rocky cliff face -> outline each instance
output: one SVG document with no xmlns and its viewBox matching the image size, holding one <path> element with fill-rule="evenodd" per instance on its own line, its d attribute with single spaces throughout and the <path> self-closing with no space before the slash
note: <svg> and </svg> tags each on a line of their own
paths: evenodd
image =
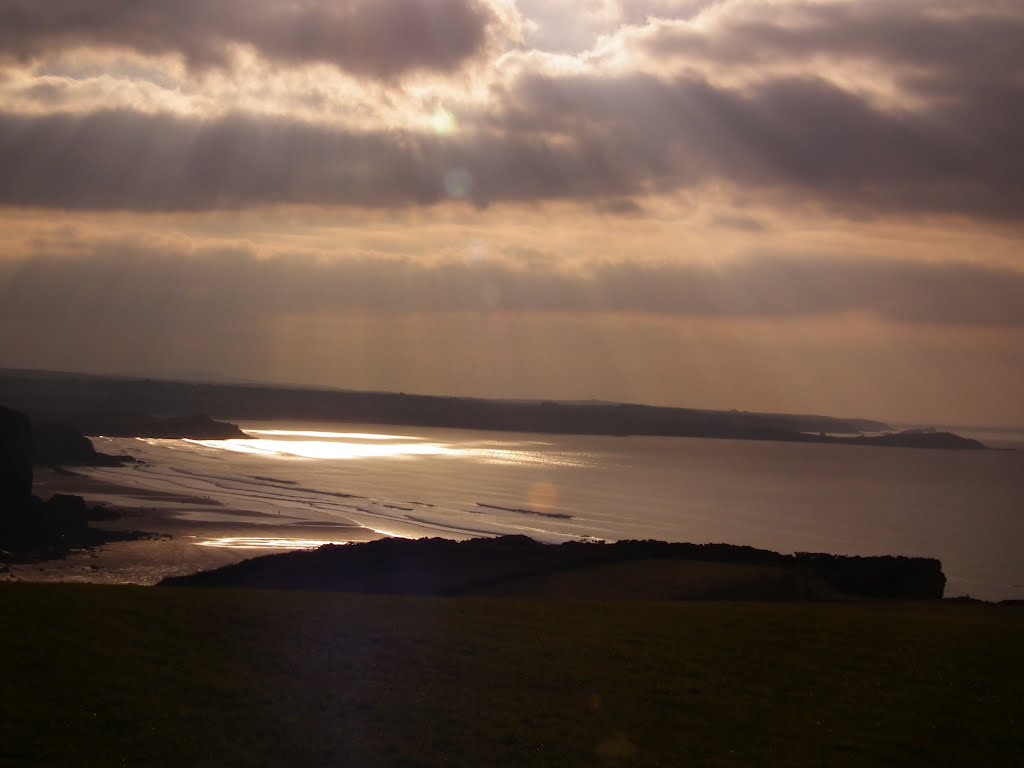
<svg viewBox="0 0 1024 768">
<path fill-rule="evenodd" d="M 33 433 L 30 419 L 22 413 L 0 406 L 0 563 L 11 561 L 30 561 L 61 556 L 72 549 L 100 544 L 112 540 L 136 538 L 139 534 L 113 533 L 90 528 L 89 521 L 101 517 L 103 509 L 90 509 L 82 497 L 58 494 L 46 501 L 32 496 L 33 466 Z M 112 460 L 117 458 L 95 454 L 89 441 L 72 433 L 62 433 L 57 436 L 67 440 L 68 445 L 58 444 L 62 451 L 76 450 L 87 458 L 96 456 Z"/>
<path fill-rule="evenodd" d="M 31 429 L 28 417 L 19 412 L 0 406 L 0 520 L 16 512 L 27 510 L 31 503 L 32 479 L 33 481 L 32 460 L 33 454 Z"/>
</svg>

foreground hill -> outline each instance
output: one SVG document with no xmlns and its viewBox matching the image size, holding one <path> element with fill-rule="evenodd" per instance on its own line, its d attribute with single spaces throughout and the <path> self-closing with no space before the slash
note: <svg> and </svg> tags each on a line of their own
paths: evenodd
<svg viewBox="0 0 1024 768">
<path fill-rule="evenodd" d="M 717 544 L 702 545 L 651 541 L 625 541 L 608 544 L 572 542 L 548 546 L 519 535 L 459 542 L 446 539 L 386 539 L 353 545 L 325 545 L 315 550 L 266 555 L 214 570 L 164 580 L 164 586 L 236 587 L 427 595 L 484 595 L 654 599 L 767 599 L 784 600 L 821 599 L 839 596 L 911 599 L 939 599 L 943 594 L 945 579 L 938 560 L 900 557 L 848 557 L 820 554 L 785 555 L 755 548 Z"/>
<path fill-rule="evenodd" d="M 1024 750 L 1020 680 L 1024 678 L 1024 611 L 998 606 L 873 603 L 722 605 L 363 596 L 320 593 L 13 584 L 0 584 L 0 658 L 7 660 L 0 706 L 0 765 L 323 766 L 722 766 L 1017 765 Z"/>
</svg>

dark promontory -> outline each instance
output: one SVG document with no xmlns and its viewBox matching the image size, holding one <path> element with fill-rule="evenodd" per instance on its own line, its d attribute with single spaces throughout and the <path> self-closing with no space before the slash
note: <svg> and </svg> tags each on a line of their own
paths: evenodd
<svg viewBox="0 0 1024 768">
<path fill-rule="evenodd" d="M 678 583 L 669 566 L 694 564 L 732 566 L 733 570 L 723 575 L 708 568 L 686 569 L 684 581 L 715 579 L 731 588 L 714 596 L 729 599 L 828 599 L 848 597 L 891 598 L 917 600 L 942 598 L 945 581 L 938 559 L 897 557 L 856 557 L 803 553 L 788 555 L 743 546 L 633 541 L 610 543 L 573 542 L 549 546 L 519 535 L 458 542 L 445 539 L 386 539 L 353 545 L 325 545 L 315 550 L 263 556 L 215 570 L 164 580 L 164 586 L 233 587 L 431 595 L 523 595 L 540 581 L 552 583 L 567 576 L 590 585 L 605 583 L 618 595 L 629 594 L 629 582 L 637 584 L 636 598 L 673 599 L 671 590 L 659 589 L 656 580 L 667 579 L 675 582 L 679 599 L 693 599 L 701 584 Z M 599 590 L 588 589 L 587 596 L 608 597 Z M 777 588 L 765 590 L 768 581 Z"/>
</svg>

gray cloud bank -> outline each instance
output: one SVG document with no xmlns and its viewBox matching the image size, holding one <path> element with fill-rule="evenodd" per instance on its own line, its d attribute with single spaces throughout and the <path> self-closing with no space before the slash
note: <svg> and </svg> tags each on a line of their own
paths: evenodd
<svg viewBox="0 0 1024 768">
<path fill-rule="evenodd" d="M 949 265 L 917 263 L 761 257 L 719 267 L 672 264 L 605 263 L 582 275 L 542 269 L 519 269 L 493 262 L 425 266 L 411 261 L 362 258 L 322 262 L 301 258 L 260 259 L 243 251 L 207 251 L 186 255 L 122 242 L 84 251 L 77 258 L 39 257 L 23 262 L 0 262 L 0 319 L 30 332 L 36 324 L 106 322 L 136 324 L 144 328 L 218 321 L 245 322 L 289 314 L 363 312 L 388 314 L 482 312 L 644 313 L 683 317 L 793 318 L 849 312 L 866 313 L 897 323 L 1024 329 L 1024 273 L 960 263 Z"/>
<path fill-rule="evenodd" d="M 714 62 L 725 65 L 768 65 L 820 56 L 819 61 L 848 60 L 883 63 L 892 68 L 887 74 L 903 84 L 922 86 L 932 81 L 941 84 L 952 79 L 974 82 L 1013 83 L 1024 67 L 1024 15 L 1019 4 L 993 1 L 977 3 L 910 0 L 860 0 L 848 4 L 821 3 L 764 11 L 755 17 L 743 17 L 721 24 L 711 33 L 681 24 L 655 24 L 631 36 L 639 49 L 663 58 Z"/>
<path fill-rule="evenodd" d="M 228 64 L 228 44 L 250 44 L 265 58 L 290 63 L 328 62 L 359 75 L 388 78 L 412 70 L 452 71 L 481 51 L 499 20 L 491 6 L 481 0 L 218 0 L 46 0 L 42 2 L 6 0 L 0 4 L 0 53 L 23 59 L 75 46 L 122 47 L 146 54 L 180 54 L 194 69 Z"/>
<path fill-rule="evenodd" d="M 523 58 L 517 75 L 493 87 L 491 102 L 458 114 L 460 129 L 450 136 L 385 129 L 357 132 L 288 119 L 237 114 L 210 120 L 128 111 L 38 115 L 0 114 L 0 204 L 49 206 L 73 209 L 196 210 L 280 203 L 334 204 L 379 207 L 434 204 L 454 196 L 479 204 L 560 199 L 614 201 L 723 183 L 785 203 L 807 202 L 854 213 L 949 213 L 1019 221 L 1024 213 L 1024 11 L 1007 4 L 948 5 L 931 14 L 912 3 L 865 2 L 844 6 L 812 6 L 773 17 L 727 19 L 709 31 L 656 23 L 622 32 L 628 48 L 663 62 L 692 62 L 663 72 L 551 73 Z M 358 37 L 349 68 L 383 76 L 419 65 L 445 69 L 478 49 L 489 15 L 484 6 L 464 0 L 384 0 L 354 4 L 205 2 L 73 3 L 0 4 L 1 47 L 24 54 L 69 34 L 137 40 L 137 46 L 173 46 L 200 61 L 216 60 L 214 44 L 236 26 L 267 28 L 247 35 L 281 57 L 349 56 L 347 45 L 330 38 L 336 14 L 382 18 L 366 25 L 381 32 Z M 815 73 L 829 68 L 820 55 L 862 64 L 890 77 L 898 93 L 893 104 Z M 311 17 L 312 38 L 287 48 L 294 35 L 273 13 Z M 764 75 L 742 84 L 709 80 L 707 63 Z M 166 34 L 154 31 L 170 7 L 183 9 Z M 358 29 L 360 24 L 345 19 L 338 30 Z"/>
<path fill-rule="evenodd" d="M 865 101 L 820 79 L 777 79 L 743 91 L 727 90 L 690 76 L 667 81 L 647 74 L 613 78 L 523 76 L 482 126 L 454 137 L 405 132 L 347 132 L 276 118 L 237 115 L 210 122 L 126 111 L 32 117 L 0 114 L 0 203 L 87 209 L 193 210 L 279 203 L 315 203 L 381 207 L 436 203 L 454 195 L 481 205 L 504 201 L 618 198 L 685 189 L 720 180 L 789 200 L 822 203 L 861 212 L 949 212 L 1010 219 L 1024 217 L 1024 146 L 1015 127 L 1024 124 L 1024 91 L 987 89 L 918 113 L 894 114 L 874 108 Z M 445 183 L 455 171 L 461 181 L 455 190 Z"/>
</svg>

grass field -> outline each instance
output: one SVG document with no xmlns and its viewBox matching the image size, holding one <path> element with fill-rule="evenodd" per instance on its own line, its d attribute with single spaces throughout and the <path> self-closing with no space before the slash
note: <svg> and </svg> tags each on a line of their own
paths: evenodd
<svg viewBox="0 0 1024 768">
<path fill-rule="evenodd" d="M 1024 755 L 1024 610 L 977 605 L 813 604 L 695 604 L 376 597 L 329 594 L 24 584 L 0 584 L 0 765 L 600 766 L 605 765 L 1020 765 Z"/>
</svg>

